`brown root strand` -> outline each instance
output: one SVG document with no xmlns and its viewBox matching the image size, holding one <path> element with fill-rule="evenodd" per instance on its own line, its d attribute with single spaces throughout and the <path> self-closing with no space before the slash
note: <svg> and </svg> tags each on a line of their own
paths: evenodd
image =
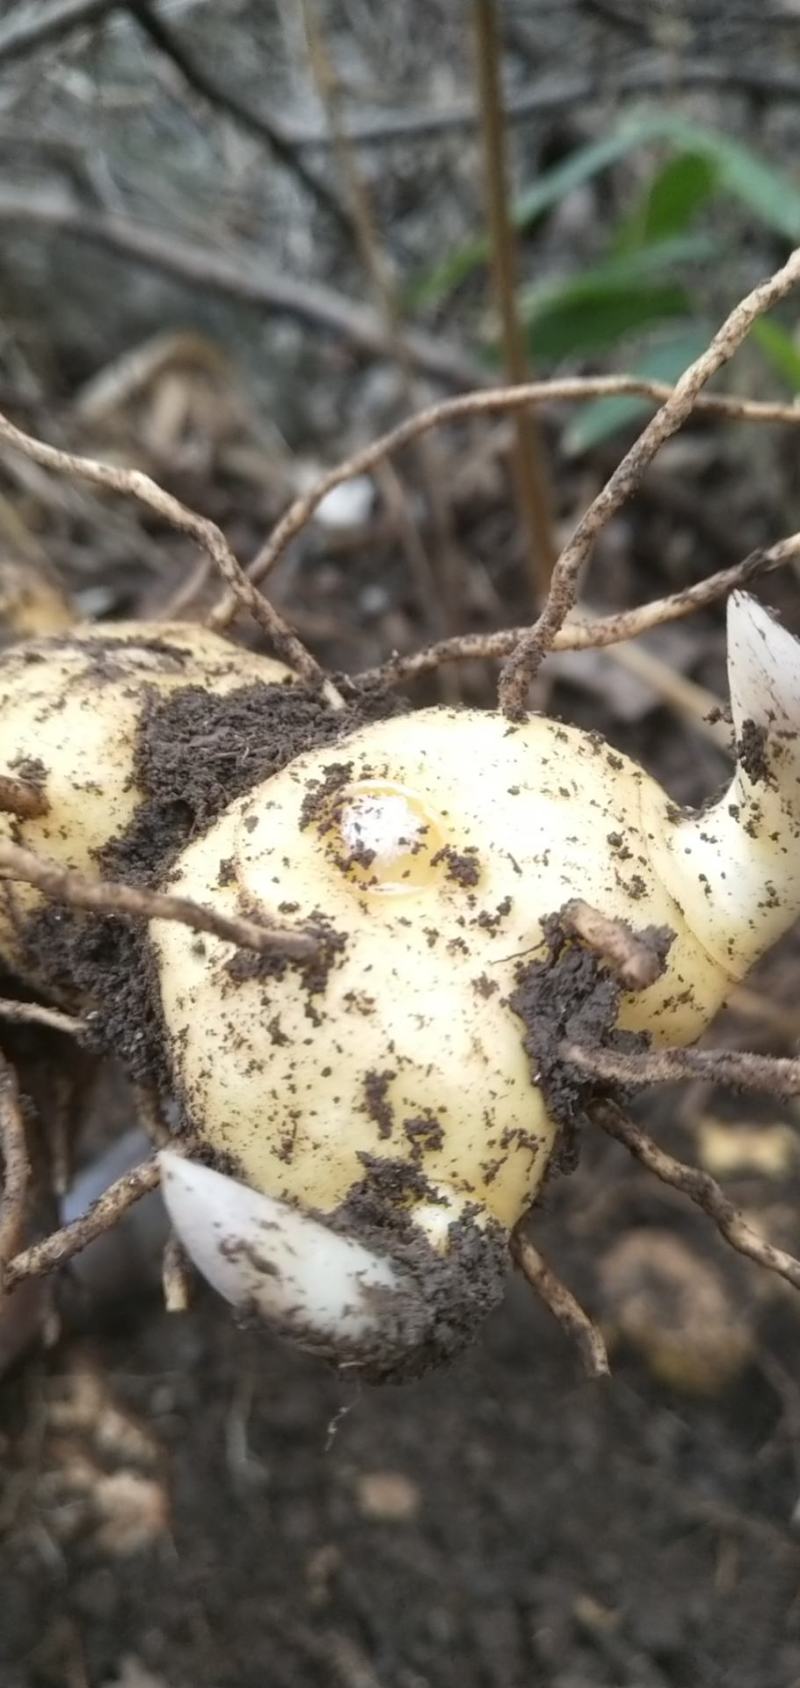
<svg viewBox="0 0 800 1688">
<path fill-rule="evenodd" d="M 28 782 L 5 775 L 0 775 L 0 811 L 11 813 L 21 819 L 33 819 L 46 815 L 50 806 L 44 794 Z"/>
<path fill-rule="evenodd" d="M 555 651 L 603 648 L 643 635 L 654 628 L 685 617 L 800 556 L 800 533 L 796 533 L 765 549 L 759 548 L 740 562 L 678 592 L 633 609 L 590 620 L 569 622 L 557 631 L 552 647 Z M 359 683 L 386 687 L 403 683 L 452 661 L 498 660 L 511 653 L 524 635 L 526 629 L 516 628 L 482 633 L 469 633 L 443 640 L 418 652 L 391 657 L 385 664 L 358 675 Z"/>
<path fill-rule="evenodd" d="M 30 1175 L 30 1169 L 25 1128 L 16 1076 L 13 1066 L 0 1054 L 0 1156 L 2 1160 L 2 1187 L 0 1191 L 0 1276 L 4 1288 L 3 1270 L 7 1262 L 20 1245 L 24 1236 L 25 1214 Z"/>
<path fill-rule="evenodd" d="M 527 1235 L 518 1228 L 512 1237 L 512 1253 L 525 1278 L 571 1340 L 577 1345 L 587 1375 L 596 1378 L 608 1376 L 610 1371 L 606 1347 L 601 1333 L 567 1287 L 560 1280 Z"/>
<path fill-rule="evenodd" d="M 371 472 L 379 463 L 434 428 L 474 417 L 510 413 L 535 405 L 560 402 L 575 402 L 607 396 L 637 396 L 662 404 L 678 390 L 665 383 L 626 376 L 609 376 L 537 381 L 517 386 L 471 391 L 423 409 L 355 453 L 321 477 L 311 489 L 295 498 L 247 568 L 247 578 L 254 583 L 264 580 L 281 559 L 292 540 L 302 531 L 329 492 L 353 477 Z M 693 408 L 700 414 L 750 422 L 800 424 L 800 407 L 759 402 L 735 397 L 698 395 Z M 234 593 L 225 594 L 207 617 L 208 624 L 219 632 L 229 627 L 240 605 Z M 518 643 L 522 632 L 515 629 L 512 642 L 500 654 L 504 654 Z"/>
<path fill-rule="evenodd" d="M 80 1019 L 44 1005 L 2 998 L 0 1002 L 0 1021 L 4 1020 L 18 1024 L 37 1024 L 79 1039 L 86 1035 L 88 1029 L 86 1023 Z"/>
<path fill-rule="evenodd" d="M 98 1199 L 86 1214 L 15 1255 L 6 1266 L 2 1280 L 3 1288 L 8 1291 L 26 1279 L 43 1277 L 58 1269 L 97 1238 L 114 1227 L 126 1210 L 144 1195 L 158 1186 L 160 1175 L 157 1160 L 153 1157 L 120 1177 Z"/>
<path fill-rule="evenodd" d="M 749 1052 L 724 1049 L 672 1049 L 627 1053 L 565 1042 L 558 1051 L 563 1060 L 600 1079 L 630 1086 L 641 1086 L 697 1079 L 785 1098 L 800 1094 L 800 1058 L 762 1056 Z"/>
<path fill-rule="evenodd" d="M 244 918 L 224 916 L 208 906 L 195 903 L 189 899 L 141 889 L 113 881 L 94 880 L 5 840 L 0 840 L 0 878 L 21 880 L 34 886 L 51 900 L 93 913 L 149 920 L 158 919 L 180 923 L 198 932 L 208 933 L 237 946 L 264 954 L 278 954 L 295 961 L 306 961 L 319 954 L 319 941 L 310 933 L 265 926 Z"/>
<path fill-rule="evenodd" d="M 541 614 L 506 661 L 499 682 L 499 702 L 504 713 L 511 719 L 520 719 L 526 711 L 529 688 L 545 655 L 553 646 L 556 635 L 576 603 L 582 577 L 600 531 L 631 496 L 659 448 L 688 420 L 707 381 L 730 359 L 756 320 L 789 292 L 800 278 L 800 248 L 796 248 L 782 268 L 755 288 L 735 306 L 702 355 L 684 372 L 671 394 L 634 443 L 582 517 L 555 565 L 548 596 Z"/>
<path fill-rule="evenodd" d="M 610 1135 L 623 1144 L 638 1161 L 661 1181 L 685 1195 L 711 1219 L 726 1242 L 735 1250 L 780 1277 L 800 1291 L 800 1261 L 762 1238 L 751 1227 L 710 1174 L 679 1161 L 657 1145 L 642 1128 L 628 1117 L 611 1101 L 597 1101 L 588 1108 L 589 1117 Z"/>
<path fill-rule="evenodd" d="M 311 654 L 246 575 L 217 525 L 179 502 L 142 471 L 114 466 L 53 447 L 25 433 L 0 413 L 0 440 L 41 466 L 57 473 L 79 478 L 109 491 L 134 497 L 172 526 L 192 537 L 208 555 L 230 588 L 237 602 L 246 608 L 271 641 L 279 655 L 309 683 L 319 683 L 323 677 L 321 669 Z"/>
<path fill-rule="evenodd" d="M 582 899 L 574 898 L 565 904 L 559 912 L 559 918 L 565 933 L 577 938 L 612 969 L 626 991 L 642 990 L 653 984 L 664 970 L 664 956 L 653 943 L 645 940 L 623 921 L 607 917 Z"/>
</svg>

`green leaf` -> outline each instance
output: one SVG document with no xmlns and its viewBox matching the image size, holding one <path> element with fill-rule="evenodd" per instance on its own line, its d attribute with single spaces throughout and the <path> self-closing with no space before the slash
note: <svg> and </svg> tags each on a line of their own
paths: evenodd
<svg viewBox="0 0 800 1688">
<path fill-rule="evenodd" d="M 532 352 L 540 359 L 551 360 L 600 352 L 617 343 L 621 337 L 637 329 L 672 318 L 692 314 L 692 300 L 683 285 L 669 281 L 603 280 L 588 276 L 569 284 L 559 291 L 537 299 L 528 297 L 525 310 L 525 323 Z"/>
<path fill-rule="evenodd" d="M 668 160 L 651 182 L 640 205 L 624 222 L 613 244 L 618 252 L 632 251 L 656 243 L 663 243 L 685 234 L 699 210 L 718 189 L 719 174 L 716 162 L 706 152 L 688 151 Z"/>
<path fill-rule="evenodd" d="M 562 436 L 563 449 L 570 455 L 577 456 L 626 427 L 640 417 L 652 412 L 655 406 L 649 399 L 622 396 L 594 400 L 576 414 Z M 663 338 L 651 347 L 628 371 L 631 375 L 673 383 L 707 346 L 710 333 L 709 325 L 695 324 L 689 328 Z"/>
<path fill-rule="evenodd" d="M 794 340 L 786 331 L 767 316 L 756 322 L 752 328 L 753 338 L 758 344 L 768 363 L 788 385 L 792 393 L 800 393 L 800 351 Z"/>
<path fill-rule="evenodd" d="M 541 175 L 533 186 L 515 201 L 512 209 L 515 225 L 526 229 L 574 189 L 660 133 L 661 115 L 656 113 L 628 118 L 612 134 L 578 149 L 567 158 Z M 489 242 L 485 236 L 478 236 L 457 248 L 431 270 L 425 272 L 404 294 L 408 308 L 418 309 L 438 305 L 481 264 L 489 257 Z"/>
<path fill-rule="evenodd" d="M 692 123 L 670 112 L 638 110 L 626 116 L 612 134 L 581 148 L 539 178 L 512 206 L 516 226 L 526 229 L 574 189 L 630 154 L 656 142 L 666 143 L 695 158 L 695 165 L 684 166 L 682 187 L 680 173 L 659 190 L 653 216 L 655 228 L 666 226 L 670 216 L 663 203 L 672 200 L 672 218 L 679 216 L 675 205 L 688 202 L 693 194 L 698 205 L 702 186 L 698 160 L 703 160 L 716 177 L 716 186 L 734 197 L 762 223 L 795 243 L 800 237 L 800 191 L 780 169 L 725 134 Z M 488 241 L 483 236 L 461 245 L 409 287 L 405 295 L 407 306 L 415 309 L 438 304 L 488 257 Z"/>
</svg>

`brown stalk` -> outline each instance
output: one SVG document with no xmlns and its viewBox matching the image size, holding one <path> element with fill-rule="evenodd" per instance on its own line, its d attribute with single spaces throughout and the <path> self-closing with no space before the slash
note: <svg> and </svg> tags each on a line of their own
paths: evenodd
<svg viewBox="0 0 800 1688">
<path fill-rule="evenodd" d="M 0 1002 L 0 1020 L 5 1020 L 11 1023 L 40 1025 L 79 1039 L 85 1036 L 88 1027 L 84 1021 L 43 1005 L 2 998 Z"/>
<path fill-rule="evenodd" d="M 528 359 L 517 303 L 516 238 L 509 211 L 507 148 L 502 96 L 498 21 L 495 0 L 472 0 L 487 205 L 495 295 L 500 318 L 505 372 L 510 383 L 524 383 L 529 377 Z M 518 504 L 526 537 L 526 561 L 533 605 L 545 599 L 558 552 L 553 526 L 551 491 L 542 438 L 534 416 L 524 410 L 516 415 L 515 479 Z"/>
<path fill-rule="evenodd" d="M 223 916 L 214 909 L 185 898 L 141 889 L 114 881 L 94 880 L 0 838 L 0 879 L 18 880 L 33 885 L 50 900 L 93 913 L 139 919 L 172 921 L 262 954 L 279 954 L 296 961 L 306 961 L 319 954 L 319 942 L 311 933 L 265 926 L 244 918 Z"/>
<path fill-rule="evenodd" d="M 549 594 L 541 614 L 506 661 L 499 682 L 499 703 L 505 714 L 516 720 L 525 713 L 529 688 L 545 655 L 553 646 L 556 635 L 576 603 L 582 575 L 600 531 L 633 494 L 645 470 L 663 443 L 683 425 L 694 409 L 703 386 L 731 358 L 758 317 L 773 307 L 800 280 L 800 248 L 796 248 L 784 266 L 752 291 L 736 305 L 701 356 L 683 374 L 669 398 L 645 428 L 582 517 L 554 568 Z"/>
</svg>

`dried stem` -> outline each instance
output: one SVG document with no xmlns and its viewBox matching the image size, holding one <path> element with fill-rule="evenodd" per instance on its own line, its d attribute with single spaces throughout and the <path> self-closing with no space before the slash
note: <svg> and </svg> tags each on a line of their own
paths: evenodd
<svg viewBox="0 0 800 1688">
<path fill-rule="evenodd" d="M 510 383 L 524 383 L 528 377 L 528 361 L 517 305 L 516 238 L 509 210 L 506 134 L 502 100 L 499 33 L 495 0 L 473 0 L 477 71 L 486 184 L 486 197 L 495 291 L 501 323 L 505 370 Z M 534 606 L 546 596 L 558 552 L 553 527 L 549 478 L 540 431 L 534 416 L 525 411 L 517 413 L 515 462 L 518 503 L 526 532 L 528 570 Z"/>
<path fill-rule="evenodd" d="M 125 1211 L 144 1195 L 158 1186 L 160 1175 L 157 1160 L 153 1157 L 120 1177 L 98 1199 L 86 1214 L 20 1252 L 10 1260 L 3 1276 L 3 1286 L 7 1291 L 26 1279 L 45 1276 L 60 1267 L 101 1235 L 114 1227 Z"/>
<path fill-rule="evenodd" d="M 593 1121 L 626 1147 L 641 1164 L 663 1182 L 684 1194 L 710 1217 L 723 1237 L 735 1250 L 782 1277 L 796 1289 L 800 1289 L 800 1261 L 761 1238 L 748 1224 L 744 1217 L 709 1174 L 680 1162 L 658 1146 L 641 1127 L 626 1116 L 612 1102 L 592 1103 L 589 1113 Z"/>
<path fill-rule="evenodd" d="M 610 1370 L 606 1348 L 602 1335 L 568 1288 L 559 1279 L 527 1236 L 518 1228 L 512 1237 L 512 1253 L 528 1282 L 562 1327 L 570 1339 L 577 1344 L 587 1375 L 597 1378 L 609 1375 Z"/>
<path fill-rule="evenodd" d="M 558 1050 L 563 1060 L 600 1079 L 620 1083 L 627 1086 L 642 1086 L 698 1079 L 784 1098 L 800 1095 L 800 1058 L 762 1056 L 751 1052 L 722 1049 L 668 1049 L 626 1054 L 600 1047 L 589 1047 L 565 1041 Z"/>
<path fill-rule="evenodd" d="M 0 414 L 0 439 L 41 466 L 57 473 L 84 479 L 96 486 L 137 499 L 174 527 L 191 535 L 208 554 L 240 604 L 248 609 L 254 619 L 271 640 L 279 654 L 309 683 L 321 683 L 324 677 L 318 664 L 278 613 L 248 579 L 216 524 L 192 511 L 166 492 L 140 470 L 122 468 L 70 453 L 49 445 L 23 432 Z"/>
<path fill-rule="evenodd" d="M 307 961 L 319 953 L 319 941 L 312 933 L 265 926 L 244 918 L 224 916 L 212 908 L 184 898 L 141 889 L 114 881 L 94 880 L 0 838 L 0 879 L 19 880 L 33 885 L 51 900 L 93 913 L 139 919 L 172 921 L 262 954 L 279 954 L 295 961 Z"/>
<path fill-rule="evenodd" d="M 0 1281 L 3 1291 L 7 1286 L 3 1272 L 8 1261 L 23 1239 L 26 1203 L 30 1174 L 25 1128 L 16 1077 L 13 1066 L 0 1054 L 0 1155 L 2 1159 L 2 1188 L 0 1192 Z"/>
<path fill-rule="evenodd" d="M 635 608 L 592 620 L 570 621 L 556 632 L 552 647 L 557 651 L 607 647 L 642 635 L 661 625 L 684 617 L 749 584 L 755 579 L 800 556 L 800 533 L 795 533 L 769 548 L 756 550 L 741 562 L 676 593 Z M 402 683 L 437 668 L 442 663 L 479 659 L 498 660 L 516 648 L 524 629 L 508 629 L 483 633 L 470 633 L 439 642 L 418 652 L 390 657 L 386 664 L 358 675 L 359 682 L 386 686 Z"/>
<path fill-rule="evenodd" d="M 272 571 L 292 541 L 309 522 L 323 499 L 336 487 L 355 476 L 371 472 L 378 463 L 436 427 L 478 416 L 502 414 L 533 405 L 560 402 L 574 402 L 606 396 L 633 395 L 667 403 L 678 390 L 664 383 L 625 376 L 606 377 L 578 377 L 528 383 L 522 386 L 479 390 L 464 393 L 424 409 L 359 450 L 321 477 L 316 484 L 293 501 L 247 569 L 249 581 L 260 582 Z M 800 424 L 800 406 L 762 403 L 736 397 L 699 395 L 693 409 L 700 414 L 743 421 Z M 236 616 L 239 605 L 234 594 L 226 594 L 208 617 L 210 625 L 222 631 Z M 516 629 L 510 637 L 516 645 L 520 636 Z"/>
<path fill-rule="evenodd" d="M 5 775 L 0 775 L 0 811 L 11 813 L 21 819 L 40 818 L 48 812 L 49 804 L 43 793 L 30 783 Z"/>
<path fill-rule="evenodd" d="M 524 715 L 530 684 L 547 652 L 553 647 L 555 636 L 576 603 L 582 575 L 600 531 L 632 495 L 645 470 L 663 443 L 683 425 L 696 405 L 702 387 L 730 359 L 757 318 L 774 306 L 800 280 L 800 248 L 796 248 L 785 265 L 737 304 L 702 355 L 683 374 L 669 399 L 651 420 L 583 516 L 555 565 L 548 599 L 540 616 L 509 657 L 500 676 L 499 699 L 503 711 L 513 720 Z"/>
<path fill-rule="evenodd" d="M 0 1020 L 5 1020 L 12 1023 L 40 1025 L 76 1038 L 80 1040 L 86 1035 L 87 1026 L 84 1021 L 43 1005 L 0 998 Z"/>
<path fill-rule="evenodd" d="M 191 1303 L 194 1278 L 191 1265 L 175 1233 L 171 1232 L 164 1247 L 162 1261 L 162 1289 L 166 1311 L 170 1313 L 186 1313 Z"/>
</svg>

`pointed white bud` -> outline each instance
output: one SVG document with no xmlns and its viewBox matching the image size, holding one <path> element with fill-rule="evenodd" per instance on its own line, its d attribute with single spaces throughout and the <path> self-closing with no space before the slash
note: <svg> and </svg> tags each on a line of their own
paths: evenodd
<svg viewBox="0 0 800 1688">
<path fill-rule="evenodd" d="M 376 1254 L 355 1239 L 342 1236 L 302 1211 L 170 1150 L 160 1152 L 163 1196 L 176 1234 L 198 1270 L 224 1298 L 240 1310 L 257 1314 L 301 1346 L 344 1363 L 387 1366 L 393 1358 L 424 1338 L 428 1320 L 410 1276 L 385 1257 Z"/>
</svg>

